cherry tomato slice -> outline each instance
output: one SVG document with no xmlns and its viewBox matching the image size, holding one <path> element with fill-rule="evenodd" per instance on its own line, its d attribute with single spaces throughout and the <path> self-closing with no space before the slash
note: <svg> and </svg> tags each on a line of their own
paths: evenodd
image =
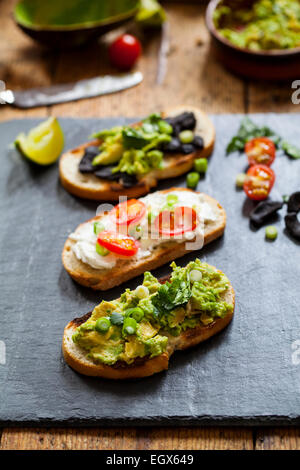
<svg viewBox="0 0 300 470">
<path fill-rule="evenodd" d="M 128 225 L 137 223 L 146 213 L 146 206 L 142 201 L 133 199 L 126 201 L 122 202 L 116 206 L 111 212 L 111 214 L 115 219 L 117 225 Z"/>
<path fill-rule="evenodd" d="M 133 66 L 140 55 L 142 50 L 141 43 L 137 38 L 132 35 L 128 34 L 124 34 L 119 37 L 110 45 L 109 50 L 109 54 L 110 62 L 115 66 L 120 69 L 125 70 L 129 69 Z"/>
<path fill-rule="evenodd" d="M 273 141 L 265 137 L 261 137 L 259 138 L 254 138 L 245 144 L 245 153 L 247 154 L 248 160 L 250 166 L 258 164 L 263 164 L 269 166 L 272 164 L 275 158 L 276 150 L 275 143 L 274 145 Z"/>
<path fill-rule="evenodd" d="M 189 231 L 193 231 L 196 227 L 198 223 L 197 216 L 195 210 L 189 207 L 181 206 L 183 207 L 177 207 L 172 211 L 165 210 L 160 213 L 156 218 L 154 222 L 155 229 L 162 235 L 173 236 L 179 235 Z"/>
<path fill-rule="evenodd" d="M 265 165 L 254 165 L 249 168 L 245 182 L 243 187 L 246 194 L 250 199 L 255 200 L 263 200 L 267 198 L 274 184 L 275 178 L 275 174 L 272 169 Z"/>
<path fill-rule="evenodd" d="M 139 247 L 139 243 L 132 237 L 127 236 L 120 233 L 114 232 L 104 231 L 99 233 L 97 241 L 99 245 L 105 248 L 114 253 L 122 256 L 129 257 L 134 256 L 137 252 Z"/>
</svg>

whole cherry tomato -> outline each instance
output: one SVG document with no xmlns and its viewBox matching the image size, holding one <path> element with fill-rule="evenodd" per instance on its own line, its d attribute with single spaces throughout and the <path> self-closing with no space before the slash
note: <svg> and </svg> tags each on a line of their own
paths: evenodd
<svg viewBox="0 0 300 470">
<path fill-rule="evenodd" d="M 247 174 L 246 179 L 243 187 L 246 194 L 250 199 L 255 200 L 263 200 L 267 198 L 274 184 L 275 178 L 275 174 L 273 170 L 269 167 L 265 165 L 254 165 L 249 168 Z"/>
<path fill-rule="evenodd" d="M 124 34 L 119 37 L 110 45 L 109 50 L 109 55 L 110 61 L 113 65 L 122 70 L 127 70 L 131 68 L 135 63 L 140 55 L 142 51 L 142 47 L 140 42 L 137 38 L 132 35 L 128 34 Z"/>
<path fill-rule="evenodd" d="M 245 144 L 245 153 L 247 154 L 249 165 L 262 164 L 269 166 L 272 164 L 275 158 L 276 150 L 275 144 L 269 138 L 263 137 L 254 138 Z"/>
</svg>

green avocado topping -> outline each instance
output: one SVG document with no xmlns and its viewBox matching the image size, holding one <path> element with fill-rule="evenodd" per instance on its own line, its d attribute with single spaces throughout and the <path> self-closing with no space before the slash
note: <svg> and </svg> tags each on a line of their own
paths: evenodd
<svg viewBox="0 0 300 470">
<path fill-rule="evenodd" d="M 112 173 L 122 172 L 131 175 L 142 175 L 154 169 L 163 167 L 163 153 L 161 149 L 164 143 L 170 143 L 173 130 L 172 126 L 162 119 L 160 114 L 151 114 L 137 125 L 133 127 L 129 126 L 116 127 L 109 130 L 104 130 L 92 135 L 103 141 L 100 147 L 100 153 L 92 160 L 92 165 L 105 165 L 116 164 Z"/>
<path fill-rule="evenodd" d="M 216 27 L 221 35 L 240 48 L 246 48 L 254 51 L 258 50 L 287 49 L 294 48 L 300 46 L 300 4 L 298 0 L 256 0 L 249 8 L 244 8 L 230 7 L 230 2 L 221 2 L 220 6 L 216 8 L 213 18 Z"/>
<path fill-rule="evenodd" d="M 173 270 L 169 282 L 162 284 L 149 272 L 144 273 L 143 285 L 150 294 L 140 299 L 135 290 L 126 289 L 119 299 L 111 302 L 103 301 L 96 307 L 87 321 L 78 327 L 73 335 L 73 341 L 87 353 L 87 357 L 98 363 L 112 365 L 119 361 L 129 364 L 138 358 L 147 356 L 151 358 L 159 355 L 166 351 L 169 337 L 177 336 L 183 331 L 200 326 L 207 326 L 218 318 L 223 318 L 233 310 L 233 306 L 224 300 L 224 295 L 229 287 L 229 281 L 225 275 L 197 259 L 184 267 L 177 266 L 174 262 L 170 265 Z"/>
</svg>

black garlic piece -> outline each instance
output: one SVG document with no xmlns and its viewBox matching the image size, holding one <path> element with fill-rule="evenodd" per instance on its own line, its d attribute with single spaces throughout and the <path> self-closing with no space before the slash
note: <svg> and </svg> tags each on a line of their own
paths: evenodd
<svg viewBox="0 0 300 470">
<path fill-rule="evenodd" d="M 298 213 L 300 210 L 300 193 L 299 191 L 294 193 L 289 197 L 287 209 L 289 213 L 294 213 L 292 212 Z"/>
<path fill-rule="evenodd" d="M 173 153 L 182 151 L 181 150 L 181 144 L 180 140 L 176 137 L 173 137 L 171 141 L 164 145 L 163 150 L 165 152 L 171 152 L 169 153 L 175 152 Z"/>
<path fill-rule="evenodd" d="M 126 173 L 121 173 L 120 179 L 119 182 L 124 188 L 129 188 L 135 186 L 138 182 L 138 181 L 135 175 L 130 175 Z"/>
<path fill-rule="evenodd" d="M 202 137 L 200 136 L 195 136 L 193 142 L 192 142 L 194 146 L 198 149 L 203 149 L 204 147 L 204 142 Z"/>
<path fill-rule="evenodd" d="M 194 130 L 196 125 L 196 119 L 194 113 L 190 112 L 184 112 L 179 115 L 167 118 L 164 120 L 167 122 L 173 127 L 173 135 L 177 135 L 183 130 Z"/>
<path fill-rule="evenodd" d="M 283 202 L 278 201 L 261 201 L 252 211 L 250 214 L 250 221 L 257 226 L 261 226 L 270 218 L 277 213 L 277 211 L 281 209 L 283 206 Z"/>
<path fill-rule="evenodd" d="M 98 165 L 97 170 L 94 174 L 98 177 L 110 181 L 118 181 L 123 173 L 119 172 L 113 173 L 112 170 L 116 167 L 114 166 L 104 166 L 99 168 L 99 166 Z"/>
<path fill-rule="evenodd" d="M 285 223 L 287 231 L 289 232 L 291 236 L 300 241 L 300 223 L 297 217 L 297 213 L 293 212 L 295 213 L 288 213 L 285 217 Z"/>
<path fill-rule="evenodd" d="M 195 152 L 196 150 L 195 146 L 192 144 L 182 144 L 181 146 L 181 150 L 183 154 L 189 154 Z"/>
<path fill-rule="evenodd" d="M 99 147 L 94 146 L 90 146 L 85 149 L 85 150 L 84 154 L 79 164 L 79 171 L 82 173 L 90 173 L 94 172 L 97 168 L 97 166 L 93 166 L 92 163 L 93 159 L 100 153 Z"/>
</svg>

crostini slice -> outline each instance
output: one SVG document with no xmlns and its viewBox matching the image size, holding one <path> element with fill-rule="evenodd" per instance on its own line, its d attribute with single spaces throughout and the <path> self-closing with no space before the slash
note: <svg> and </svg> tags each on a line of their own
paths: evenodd
<svg viewBox="0 0 300 470">
<path fill-rule="evenodd" d="M 195 244 L 195 248 L 187 243 L 187 239 L 177 240 L 168 239 L 161 243 L 155 245 L 143 258 L 137 255 L 128 258 L 118 257 L 112 254 L 102 257 L 95 252 L 96 237 L 93 233 L 93 224 L 102 222 L 108 213 L 103 213 L 79 225 L 73 234 L 69 235 L 65 243 L 62 254 L 62 262 L 65 269 L 74 280 L 84 286 L 97 290 L 107 290 L 139 275 L 163 265 L 190 252 L 199 247 Z M 208 195 L 190 190 L 186 188 L 174 188 L 153 193 L 139 200 L 146 201 L 151 210 L 151 201 L 153 197 L 167 197 L 171 195 L 178 197 L 178 205 L 184 195 L 182 206 L 193 205 L 195 199 L 199 202 L 200 218 L 206 212 L 200 233 L 203 238 L 203 246 L 223 235 L 226 224 L 226 215 L 225 211 L 218 201 Z M 189 238 L 191 245 L 197 236 L 196 229 Z M 88 235 L 91 244 L 87 245 L 85 239 Z M 97 266 L 98 260 L 102 265 Z"/>
<path fill-rule="evenodd" d="M 143 175 L 139 176 L 134 186 L 129 187 L 125 187 L 117 181 L 109 181 L 98 177 L 91 173 L 81 173 L 79 170 L 79 164 L 83 157 L 86 149 L 90 147 L 98 146 L 102 143 L 100 139 L 96 139 L 80 146 L 63 154 L 59 163 L 59 170 L 60 180 L 64 188 L 73 195 L 83 198 L 97 200 L 116 201 L 119 197 L 125 195 L 130 198 L 135 198 L 149 193 L 150 189 L 156 186 L 159 180 L 164 179 L 177 177 L 187 172 L 193 167 L 193 163 L 196 158 L 203 157 L 208 157 L 212 152 L 215 140 L 215 129 L 213 124 L 209 117 L 203 112 L 197 108 L 190 106 L 180 106 L 166 111 L 161 114 L 163 118 L 171 118 L 185 112 L 193 113 L 196 119 L 195 135 L 201 136 L 203 140 L 203 148 L 199 149 L 188 154 L 178 153 L 164 153 L 164 164 L 163 168 L 154 169 Z"/>
<path fill-rule="evenodd" d="M 170 357 L 174 351 L 187 349 L 209 338 L 224 329 L 231 321 L 234 313 L 235 297 L 234 290 L 229 280 L 220 270 L 197 259 L 184 268 L 176 267 L 175 263 L 172 264 L 173 270 L 171 277 L 159 281 L 149 273 L 145 272 L 144 283 L 133 291 L 127 289 L 120 299 L 110 302 L 103 301 L 94 311 L 71 321 L 64 330 L 62 349 L 64 357 L 69 366 L 81 374 L 112 379 L 128 379 L 146 377 L 167 369 Z"/>
</svg>

